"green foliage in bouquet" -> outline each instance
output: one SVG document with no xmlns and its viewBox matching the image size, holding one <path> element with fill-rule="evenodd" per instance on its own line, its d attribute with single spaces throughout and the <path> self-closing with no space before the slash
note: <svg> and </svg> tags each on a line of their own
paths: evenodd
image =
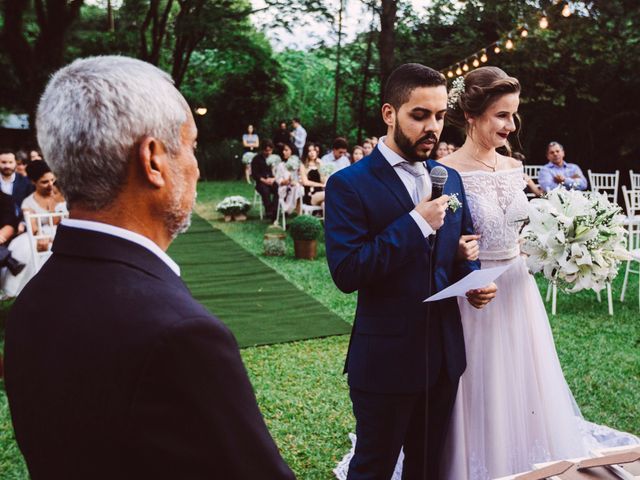
<svg viewBox="0 0 640 480">
<path fill-rule="evenodd" d="M 295 240 L 317 240 L 323 232 L 322 222 L 316 217 L 308 215 L 300 215 L 293 220 L 289 225 L 289 230 L 291 237 Z"/>
</svg>

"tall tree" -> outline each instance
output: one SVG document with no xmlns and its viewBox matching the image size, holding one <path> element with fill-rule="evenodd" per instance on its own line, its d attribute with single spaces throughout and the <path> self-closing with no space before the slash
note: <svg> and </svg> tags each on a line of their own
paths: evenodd
<svg viewBox="0 0 640 480">
<path fill-rule="evenodd" d="M 380 32 L 378 46 L 380 61 L 380 83 L 381 87 L 380 96 L 382 102 L 384 86 L 388 77 L 395 67 L 396 26 L 397 16 L 397 0 L 381 0 L 380 21 Z"/>
<path fill-rule="evenodd" d="M 340 87 L 340 73 L 341 64 L 342 38 L 343 18 L 344 0 L 340 0 L 340 4 L 338 14 L 338 40 L 336 48 L 336 63 L 334 84 L 335 82 L 334 95 L 333 124 L 334 136 L 337 136 L 338 114 L 339 97 Z"/>
<path fill-rule="evenodd" d="M 27 31 L 27 17 L 29 13 L 30 0 L 4 0 L 4 24 L 1 35 L 2 49 L 6 52 L 20 85 L 25 109 L 29 114 L 32 126 L 39 97 L 51 73 L 61 67 L 64 61 L 65 41 L 70 28 L 79 16 L 83 0 L 34 0 L 36 33 L 35 39 L 31 41 L 32 31 Z"/>
</svg>

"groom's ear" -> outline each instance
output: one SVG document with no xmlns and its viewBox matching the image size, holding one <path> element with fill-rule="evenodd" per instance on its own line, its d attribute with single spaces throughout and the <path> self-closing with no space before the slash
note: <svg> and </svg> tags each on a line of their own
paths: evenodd
<svg viewBox="0 0 640 480">
<path fill-rule="evenodd" d="M 392 127 L 396 124 L 396 111 L 394 107 L 388 103 L 384 103 L 381 110 L 383 120 L 386 125 Z"/>
</svg>

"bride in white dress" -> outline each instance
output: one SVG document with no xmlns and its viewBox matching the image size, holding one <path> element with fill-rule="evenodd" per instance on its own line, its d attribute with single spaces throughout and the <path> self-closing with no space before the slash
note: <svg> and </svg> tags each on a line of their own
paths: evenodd
<svg viewBox="0 0 640 480">
<path fill-rule="evenodd" d="M 473 309 L 465 300 L 459 302 L 464 332 L 467 361 L 467 369 L 461 378 L 453 414 L 442 477 L 451 480 L 487 480 L 529 470 L 534 463 L 585 456 L 592 448 L 639 443 L 637 437 L 584 421 L 562 373 L 547 315 L 536 284 L 520 254 L 518 236 L 522 221 L 528 214 L 523 167 L 520 162 L 496 152 L 496 148 L 507 146 L 507 136 L 516 130 L 515 120 L 519 103 L 520 84 L 497 67 L 483 67 L 468 73 L 462 92 L 452 92 L 448 117 L 453 123 L 465 128 L 468 137 L 461 148 L 441 161 L 461 174 L 476 233 L 480 235 L 479 248 L 471 248 L 479 257 L 484 268 L 513 264 L 496 282 L 498 289 L 497 297 L 482 310 Z M 341 479 L 345 471 L 343 460 L 334 473 Z M 400 467 L 393 475 L 400 480 Z"/>
</svg>

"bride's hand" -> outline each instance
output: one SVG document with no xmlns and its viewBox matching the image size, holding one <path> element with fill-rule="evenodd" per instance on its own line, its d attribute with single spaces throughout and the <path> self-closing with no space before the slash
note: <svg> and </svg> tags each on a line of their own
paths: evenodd
<svg viewBox="0 0 640 480">
<path fill-rule="evenodd" d="M 466 293 L 467 299 L 472 306 L 478 309 L 482 308 L 492 300 L 496 295 L 497 290 L 497 286 L 493 282 L 485 287 L 480 289 L 472 290 Z"/>
<path fill-rule="evenodd" d="M 479 253 L 479 245 L 478 240 L 482 237 L 479 235 L 462 235 L 459 240 L 457 255 L 457 260 L 468 261 L 474 261 L 478 259 Z"/>
</svg>

